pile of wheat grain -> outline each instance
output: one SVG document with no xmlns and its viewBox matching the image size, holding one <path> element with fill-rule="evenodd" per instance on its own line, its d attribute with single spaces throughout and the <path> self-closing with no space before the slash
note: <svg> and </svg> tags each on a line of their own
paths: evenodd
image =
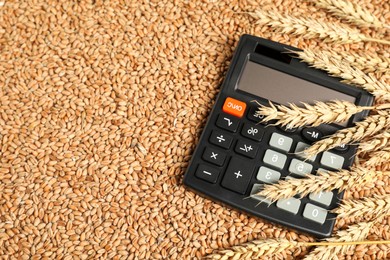
<svg viewBox="0 0 390 260">
<path fill-rule="evenodd" d="M 316 39 L 307 40 L 298 35 L 277 32 L 256 23 L 254 19 L 241 13 L 260 8 L 266 11 L 276 7 L 278 12 L 341 24 L 338 20 L 330 17 L 309 2 L 287 0 L 245 1 L 178 1 L 174 0 L 108 1 L 95 0 L 75 1 L 25 1 L 8 0 L 0 2 L 0 257 L 15 259 L 97 259 L 193 259 L 209 254 L 215 250 L 229 247 L 258 239 L 286 239 L 301 242 L 315 241 L 310 237 L 273 225 L 226 208 L 201 197 L 183 187 L 181 179 L 213 102 L 239 36 L 244 33 L 249 33 L 303 48 L 324 48 L 328 44 Z M 359 54 L 363 51 L 372 56 L 385 52 L 381 44 L 359 41 L 351 44 L 336 44 L 331 48 L 338 53 Z M 390 6 L 384 2 L 364 0 L 361 1 L 383 24 L 389 21 Z M 385 248 L 375 245 L 363 246 L 345 254 L 358 256 L 367 255 L 374 259 L 386 256 Z M 347 196 L 357 198 L 373 193 L 383 194 L 390 182 L 387 177 L 381 177 L 370 191 L 349 192 Z M 275 257 L 290 259 L 307 254 L 310 248 L 304 244 L 278 253 Z M 369 238 L 377 240 L 388 236 L 389 222 L 383 221 L 370 230 Z M 364 29 L 360 33 L 375 40 L 382 33 L 378 30 Z M 348 224 L 347 220 L 337 222 L 337 229 Z"/>
</svg>

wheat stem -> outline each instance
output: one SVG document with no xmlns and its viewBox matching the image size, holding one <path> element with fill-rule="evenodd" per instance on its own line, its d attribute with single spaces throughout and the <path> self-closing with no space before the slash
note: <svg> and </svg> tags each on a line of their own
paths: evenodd
<svg viewBox="0 0 390 260">
<path fill-rule="evenodd" d="M 327 242 L 334 243 L 353 241 L 361 241 L 366 238 L 368 234 L 374 223 L 372 222 L 362 222 L 364 223 L 359 223 L 348 227 L 347 230 L 341 230 L 336 233 L 334 237 L 326 239 Z M 346 245 L 326 246 L 319 246 L 317 247 L 307 255 L 305 256 L 304 260 L 331 259 L 337 259 L 337 255 L 341 253 L 342 254 L 355 247 L 356 244 L 351 245 L 350 243 Z"/>
<path fill-rule="evenodd" d="M 355 25 L 362 27 L 366 27 L 385 28 L 388 26 L 380 21 L 380 20 L 369 11 L 358 4 L 349 1 L 343 0 L 309 0 L 319 7 L 327 10 L 331 13 Z"/>
<path fill-rule="evenodd" d="M 371 109 L 374 107 L 367 107 L 357 106 L 352 102 L 334 100 L 329 102 L 315 102 L 315 105 L 310 105 L 306 103 L 302 102 L 303 107 L 299 107 L 295 104 L 289 104 L 289 106 L 279 105 L 274 105 L 271 101 L 269 107 L 262 105 L 257 112 L 258 115 L 265 116 L 263 121 L 278 120 L 275 124 L 285 126 L 289 128 L 301 127 L 306 125 L 317 126 L 323 124 L 342 122 L 346 121 L 353 115 L 367 109 Z"/>
<path fill-rule="evenodd" d="M 354 188 L 362 188 L 372 183 L 377 180 L 379 176 L 390 176 L 390 171 L 378 171 L 361 167 L 354 167 L 349 170 L 342 169 L 336 172 L 325 172 L 321 171 L 316 173 L 319 175 L 307 175 L 307 178 L 282 180 L 275 184 L 269 185 L 264 185 L 263 189 L 256 195 L 264 196 L 267 199 L 271 201 L 288 198 L 298 195 L 303 197 L 311 193 L 318 193 L 322 191 L 330 191 L 335 189 L 344 190 L 348 190 Z"/>
<path fill-rule="evenodd" d="M 306 18 L 299 18 L 288 15 L 283 15 L 274 11 L 269 11 L 257 10 L 248 14 L 257 19 L 257 23 L 270 26 L 274 29 L 282 33 L 299 35 L 307 39 L 317 38 L 340 43 L 353 43 L 367 41 L 373 41 L 384 44 L 390 44 L 390 41 L 371 38 L 366 36 L 355 29 L 345 25 L 338 25 L 314 19 Z"/>
<path fill-rule="evenodd" d="M 354 218 L 362 216 L 369 216 L 375 218 L 377 222 L 377 220 L 387 216 L 390 214 L 390 194 L 384 195 L 375 195 L 370 198 L 365 198 L 356 200 L 354 199 L 344 199 L 341 205 L 337 208 L 331 211 L 338 214 L 338 217 L 343 219 L 348 218 Z"/>
<path fill-rule="evenodd" d="M 330 136 L 315 143 L 304 151 L 305 156 L 308 158 L 317 154 L 324 151 L 331 149 L 343 144 L 348 144 L 354 142 L 359 141 L 366 137 L 371 136 L 390 126 L 390 116 L 389 111 L 377 111 L 379 115 L 372 115 L 366 118 L 362 121 L 356 123 L 355 126 L 339 130 L 334 134 Z"/>
<path fill-rule="evenodd" d="M 377 97 L 377 101 L 383 100 L 388 101 L 390 97 L 390 88 L 387 84 L 382 81 L 377 79 L 372 75 L 368 75 L 359 69 L 351 67 L 348 63 L 340 60 L 335 56 L 330 55 L 330 53 L 326 52 L 316 52 L 306 49 L 303 51 L 290 51 L 296 54 L 301 59 L 316 68 L 324 70 L 328 72 L 333 76 L 342 78 L 344 83 L 352 84 L 362 88 L 370 92 Z"/>
</svg>

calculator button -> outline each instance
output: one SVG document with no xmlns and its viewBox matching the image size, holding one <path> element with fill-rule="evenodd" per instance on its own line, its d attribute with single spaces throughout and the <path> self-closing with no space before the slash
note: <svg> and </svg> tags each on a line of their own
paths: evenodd
<svg viewBox="0 0 390 260">
<path fill-rule="evenodd" d="M 305 139 L 311 142 L 313 142 L 317 141 L 323 137 L 323 133 L 319 130 L 316 128 L 311 127 L 309 128 L 305 128 L 302 130 L 302 134 Z"/>
<path fill-rule="evenodd" d="M 256 155 L 258 150 L 259 146 L 254 143 L 250 141 L 244 140 L 239 140 L 236 145 L 235 150 L 237 153 L 241 154 L 250 158 L 255 158 Z"/>
<path fill-rule="evenodd" d="M 335 169 L 341 169 L 344 163 L 344 159 L 343 157 L 330 152 L 324 152 L 321 159 L 320 163 L 325 166 Z"/>
<path fill-rule="evenodd" d="M 264 185 L 258 184 L 254 184 L 251 191 L 250 196 L 251 194 L 250 198 L 254 199 L 267 204 L 271 204 L 272 202 L 264 197 L 265 196 L 255 195 L 260 192 L 263 186 Z"/>
<path fill-rule="evenodd" d="M 306 159 L 305 154 L 304 155 L 304 150 L 308 148 L 309 147 L 311 146 L 307 144 L 302 142 L 298 142 L 298 143 L 295 149 L 295 154 L 299 157 L 305 159 Z M 315 161 L 316 157 L 316 155 L 315 155 L 313 156 L 312 156 L 308 158 L 307 159 L 307 160 L 311 161 Z"/>
<path fill-rule="evenodd" d="M 216 131 L 214 130 L 211 135 L 209 141 L 213 144 L 226 149 L 229 149 L 233 140 L 233 137 L 229 135 L 219 131 Z"/>
<path fill-rule="evenodd" d="M 287 159 L 287 156 L 283 154 L 276 152 L 272 150 L 268 149 L 265 154 L 263 160 L 266 163 L 277 168 L 282 169 L 283 169 L 284 166 Z"/>
<path fill-rule="evenodd" d="M 257 174 L 257 180 L 267 183 L 273 183 L 277 182 L 280 178 L 281 176 L 280 172 L 267 168 L 268 167 L 261 166 Z"/>
<path fill-rule="evenodd" d="M 306 218 L 316 222 L 320 224 L 322 224 L 325 222 L 327 214 L 327 210 L 309 203 L 307 203 L 303 212 L 303 216 Z"/>
<path fill-rule="evenodd" d="M 246 191 L 253 173 L 254 168 L 252 164 L 248 163 L 248 160 L 243 160 L 239 158 L 233 157 L 230 162 L 228 166 L 223 179 L 221 185 L 226 188 L 241 194 L 244 194 Z"/>
<path fill-rule="evenodd" d="M 311 193 L 309 196 L 310 199 L 326 206 L 328 206 L 330 205 L 333 198 L 333 192 L 322 192 L 322 191 L 318 193 Z"/>
<path fill-rule="evenodd" d="M 264 132 L 262 128 L 256 125 L 250 124 L 245 124 L 241 132 L 242 135 L 246 137 L 254 140 L 259 141 L 261 140 Z"/>
<path fill-rule="evenodd" d="M 290 172 L 293 174 L 295 174 L 303 177 L 308 174 L 310 174 L 313 168 L 313 166 L 312 165 L 296 159 L 293 159 L 290 164 L 289 168 L 289 172 Z"/>
<path fill-rule="evenodd" d="M 239 119 L 235 117 L 225 114 L 220 114 L 216 123 L 217 126 L 231 132 L 236 132 L 239 125 Z"/>
<path fill-rule="evenodd" d="M 301 201 L 298 199 L 294 198 L 291 198 L 287 199 L 282 199 L 277 201 L 276 206 L 279 208 L 287 211 L 294 214 L 297 214 L 300 207 Z"/>
<path fill-rule="evenodd" d="M 223 112 L 230 114 L 237 117 L 241 118 L 245 112 L 246 107 L 246 103 L 243 102 L 232 98 L 230 97 L 227 97 L 223 106 Z"/>
<path fill-rule="evenodd" d="M 273 133 L 269 142 L 270 146 L 277 148 L 284 151 L 289 151 L 293 142 L 292 138 L 276 133 Z"/>
<path fill-rule="evenodd" d="M 206 148 L 204 152 L 202 157 L 204 160 L 219 166 L 222 166 L 224 163 L 226 156 L 226 154 L 220 151 L 216 150 L 212 148 Z"/>
<path fill-rule="evenodd" d="M 216 183 L 218 177 L 220 172 L 219 171 L 219 170 L 209 166 L 205 165 L 199 165 L 195 174 L 195 176 L 208 182 L 212 183 Z"/>
<path fill-rule="evenodd" d="M 335 147 L 334 150 L 341 152 L 344 152 L 348 150 L 348 145 L 344 144 L 342 144 L 340 145 Z"/>
<path fill-rule="evenodd" d="M 278 126 L 279 129 L 285 132 L 292 133 L 296 132 L 297 130 L 297 128 L 293 128 L 284 126 Z"/>
<path fill-rule="evenodd" d="M 247 116 L 250 120 L 258 123 L 262 121 L 264 117 L 263 115 L 259 115 L 258 112 L 258 108 L 260 107 L 256 106 L 251 106 L 250 108 Z"/>
</svg>

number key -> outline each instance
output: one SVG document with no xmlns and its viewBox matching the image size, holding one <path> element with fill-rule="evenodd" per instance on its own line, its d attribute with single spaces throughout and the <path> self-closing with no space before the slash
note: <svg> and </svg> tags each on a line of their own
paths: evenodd
<svg viewBox="0 0 390 260">
<path fill-rule="evenodd" d="M 257 176 L 257 180 L 267 183 L 273 183 L 277 182 L 280 178 L 281 175 L 280 172 L 273 170 L 263 166 L 261 166 L 258 172 Z"/>
<path fill-rule="evenodd" d="M 307 203 L 305 208 L 303 212 L 303 215 L 304 217 L 320 224 L 322 224 L 325 222 L 327 214 L 327 210 L 309 203 Z"/>
<path fill-rule="evenodd" d="M 290 172 L 297 175 L 302 176 L 304 177 L 306 174 L 310 174 L 312 170 L 313 166 L 309 164 L 299 160 L 295 159 L 294 158 L 291 162 L 289 169 Z"/>
<path fill-rule="evenodd" d="M 344 163 L 344 159 L 343 157 L 330 152 L 324 152 L 321 159 L 320 163 L 325 166 L 335 169 L 341 169 Z"/>
<path fill-rule="evenodd" d="M 274 147 L 287 152 L 289 151 L 293 142 L 292 138 L 276 133 L 273 133 L 269 142 L 270 146 Z"/>
<path fill-rule="evenodd" d="M 287 156 L 283 154 L 276 152 L 272 150 L 268 149 L 265 154 L 263 160 L 266 163 L 277 168 L 282 169 L 283 169 L 284 166 L 287 159 Z"/>
</svg>

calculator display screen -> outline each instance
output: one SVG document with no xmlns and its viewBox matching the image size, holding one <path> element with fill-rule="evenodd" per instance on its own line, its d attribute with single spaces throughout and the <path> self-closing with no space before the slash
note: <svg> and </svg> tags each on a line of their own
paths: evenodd
<svg viewBox="0 0 390 260">
<path fill-rule="evenodd" d="M 312 104 L 317 101 L 343 100 L 355 103 L 355 99 L 354 97 L 299 78 L 259 64 L 251 61 L 248 61 L 245 66 L 237 86 L 238 89 L 275 102 L 286 105 L 289 103 L 294 103 L 298 105 L 302 102 Z"/>
</svg>

